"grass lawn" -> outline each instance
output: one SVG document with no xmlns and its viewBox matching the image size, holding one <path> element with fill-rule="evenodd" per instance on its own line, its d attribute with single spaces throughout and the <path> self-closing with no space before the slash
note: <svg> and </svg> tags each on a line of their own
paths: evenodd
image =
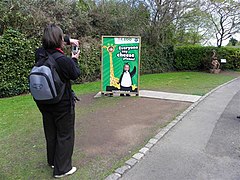
<svg viewBox="0 0 240 180">
<path fill-rule="evenodd" d="M 215 87 L 216 87 L 221 84 L 230 80 L 233 79 L 234 75 L 232 74 L 224 75 L 226 74 L 213 74 L 197 72 L 174 72 L 172 73 L 153 74 L 142 76 L 141 79 L 140 89 L 157 90 L 169 92 L 183 93 L 188 94 L 199 95 L 203 95 L 205 94 Z"/>
<path fill-rule="evenodd" d="M 0 99 L 0 179 L 49 179 L 51 176 L 52 170 L 46 166 L 45 142 L 43 133 L 41 116 L 35 104 L 30 95 L 24 95 L 20 96 Z M 174 73 L 168 73 L 148 75 L 141 76 L 141 85 L 140 89 L 147 89 L 190 94 L 202 95 L 219 85 L 224 83 L 236 77 L 236 74 L 220 74 L 216 75 L 207 73 L 193 72 L 176 72 Z M 97 109 L 101 106 L 111 106 L 122 99 L 120 98 L 100 98 L 90 107 L 85 107 L 77 111 L 77 115 L 83 115 Z M 74 85 L 73 88 L 77 95 L 84 95 L 98 92 L 100 88 L 100 82 L 95 82 L 78 85 Z M 90 162 L 76 175 L 71 178 L 79 179 L 81 173 L 81 179 L 89 179 L 92 168 L 97 168 L 102 165 L 95 162 Z M 104 171 L 99 171 L 98 173 L 99 177 L 103 177 L 103 174 L 108 174 L 108 168 Z M 73 158 L 84 156 L 79 152 L 75 152 L 76 156 Z"/>
</svg>

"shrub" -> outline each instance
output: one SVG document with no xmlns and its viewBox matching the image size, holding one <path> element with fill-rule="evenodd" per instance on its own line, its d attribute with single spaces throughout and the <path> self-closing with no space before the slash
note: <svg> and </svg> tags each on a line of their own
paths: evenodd
<svg viewBox="0 0 240 180">
<path fill-rule="evenodd" d="M 0 65 L 1 69 L 0 80 L 1 78 L 0 87 L 0 98 L 4 97 L 8 97 L 25 93 L 29 91 L 28 82 L 28 76 L 31 69 L 34 65 L 35 59 L 35 51 L 38 46 L 37 40 L 33 39 L 29 40 L 24 35 L 17 31 L 11 29 L 6 31 L 0 38 Z M 81 52 L 79 62 L 81 73 L 80 77 L 74 83 L 81 83 L 90 81 L 94 81 L 100 78 L 100 69 L 101 65 L 100 56 L 100 43 L 98 40 L 90 38 L 83 38 L 79 41 L 84 45 L 81 48 Z M 69 52 L 66 54 L 70 54 L 70 48 L 64 50 Z"/>
<path fill-rule="evenodd" d="M 79 63 L 81 74 L 77 81 L 75 82 L 80 83 L 86 82 L 93 81 L 100 79 L 101 70 L 100 51 L 101 50 L 100 43 L 101 43 L 100 40 L 87 37 L 89 38 L 81 38 L 80 43 L 81 44 L 82 44 L 81 48 L 81 52 L 79 60 Z"/>
<path fill-rule="evenodd" d="M 164 46 L 160 47 L 152 46 L 144 44 L 142 44 L 141 53 L 141 72 L 142 74 L 157 73 L 165 72 L 174 70 L 173 64 L 174 60 L 174 50 L 173 46 L 169 45 Z"/>
<path fill-rule="evenodd" d="M 217 48 L 215 47 L 192 46 L 181 46 L 175 48 L 175 56 L 174 67 L 178 70 L 192 70 L 196 71 L 203 70 L 207 70 L 211 67 L 211 63 L 213 52 L 213 50 L 216 50 L 216 54 L 218 58 L 218 60 L 223 59 L 227 59 L 227 63 L 221 65 L 221 69 L 228 69 L 232 70 L 239 69 L 240 67 L 240 50 L 236 48 L 226 47 Z"/>
<path fill-rule="evenodd" d="M 197 46 L 184 46 L 180 47 L 177 47 L 175 50 L 175 61 L 174 65 L 177 70 L 198 70 L 203 69 L 203 59 L 205 59 L 206 54 L 208 54 L 205 47 Z M 211 56 L 208 57 L 211 59 Z"/>
<path fill-rule="evenodd" d="M 239 48 L 229 47 L 226 47 L 218 49 L 217 53 L 218 57 L 222 59 L 226 59 L 227 61 L 227 63 L 223 65 L 222 64 L 222 69 L 227 69 L 236 70 L 240 69 L 240 50 Z"/>
<path fill-rule="evenodd" d="M 0 38 L 0 65 L 1 69 L 0 80 L 1 78 L 0 85 L 0 97 L 6 97 L 20 94 L 28 91 L 28 75 L 30 70 L 34 63 L 34 53 L 36 46 L 36 40 L 28 40 L 24 35 L 17 31 L 11 29 L 6 31 Z"/>
</svg>

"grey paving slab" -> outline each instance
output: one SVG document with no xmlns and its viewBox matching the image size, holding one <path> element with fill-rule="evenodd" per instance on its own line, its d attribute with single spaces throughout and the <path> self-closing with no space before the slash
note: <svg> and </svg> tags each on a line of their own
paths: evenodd
<svg viewBox="0 0 240 180">
<path fill-rule="evenodd" d="M 125 165 L 115 170 L 115 173 L 117 173 L 121 175 L 126 171 L 131 168 L 130 167 L 129 165 Z"/>
<path fill-rule="evenodd" d="M 157 180 L 162 179 L 166 180 L 185 179 L 201 180 L 206 179 L 229 180 L 227 179 L 240 180 L 240 121 L 235 117 L 240 114 L 240 79 L 238 79 L 217 90 L 201 102 L 191 111 L 161 139 L 155 145 L 147 155 L 129 171 L 123 175 L 122 179 L 131 180 Z"/>
<path fill-rule="evenodd" d="M 125 162 L 126 164 L 132 167 L 133 166 L 139 161 L 133 158 L 131 158 Z"/>
<path fill-rule="evenodd" d="M 198 101 L 201 97 L 202 96 L 190 95 L 186 94 L 172 93 L 156 91 L 144 90 L 140 90 L 139 92 L 139 96 L 142 97 L 150 98 L 154 98 L 168 100 L 182 101 L 187 102 L 194 102 Z M 93 97 L 96 98 L 102 97 L 102 96 L 101 92 L 99 92 Z"/>
<path fill-rule="evenodd" d="M 118 180 L 121 176 L 121 175 L 117 173 L 114 173 L 110 175 L 104 180 Z"/>
<path fill-rule="evenodd" d="M 138 151 L 141 152 L 139 153 L 146 154 L 149 150 L 149 148 L 144 147 Z"/>
<path fill-rule="evenodd" d="M 148 143 L 144 146 L 150 149 L 154 144 L 150 143 Z"/>
<path fill-rule="evenodd" d="M 137 153 L 132 156 L 132 157 L 136 159 L 136 160 L 140 160 L 144 155 L 143 153 Z"/>
<path fill-rule="evenodd" d="M 139 95 L 140 97 L 153 98 L 169 100 L 181 101 L 190 102 L 194 102 L 198 101 L 201 97 L 202 96 L 190 95 L 186 94 L 172 93 L 156 91 L 144 90 L 140 90 Z"/>
<path fill-rule="evenodd" d="M 148 141 L 148 142 L 152 144 L 156 144 L 158 140 L 158 139 L 153 138 Z"/>
</svg>

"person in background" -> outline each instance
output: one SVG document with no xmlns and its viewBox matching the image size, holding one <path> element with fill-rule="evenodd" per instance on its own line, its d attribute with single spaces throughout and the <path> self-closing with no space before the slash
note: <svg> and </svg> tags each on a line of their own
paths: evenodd
<svg viewBox="0 0 240 180">
<path fill-rule="evenodd" d="M 53 170 L 53 176 L 56 178 L 60 178 L 65 176 L 70 175 L 76 172 L 77 168 L 72 166 L 72 157 L 74 145 L 74 125 L 75 123 L 74 96 L 71 86 L 70 80 L 74 80 L 78 78 L 80 74 L 79 65 L 78 66 L 79 51 L 75 54 L 72 53 L 72 58 L 67 57 L 65 55 L 55 60 L 59 67 L 59 71 L 58 73 L 62 81 L 66 83 L 65 91 L 61 100 L 56 104 L 41 104 L 36 102 L 39 109 L 42 115 L 44 131 L 46 140 L 47 152 L 47 158 L 48 164 Z M 60 53 L 64 54 L 63 49 L 64 45 L 73 45 L 78 46 L 79 44 L 78 40 L 72 39 L 68 37 L 63 37 L 63 33 L 62 29 L 58 26 L 54 24 L 49 24 L 44 30 L 42 41 L 42 47 L 36 50 L 36 63 L 49 54 L 54 55 L 54 53 Z"/>
</svg>

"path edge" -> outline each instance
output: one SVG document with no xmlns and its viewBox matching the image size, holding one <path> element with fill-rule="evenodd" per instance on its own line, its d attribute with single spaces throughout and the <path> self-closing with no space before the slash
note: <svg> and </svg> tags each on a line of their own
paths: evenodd
<svg viewBox="0 0 240 180">
<path fill-rule="evenodd" d="M 237 77 L 225 83 L 220 85 L 213 89 L 209 92 L 203 96 L 197 101 L 192 104 L 183 112 L 171 121 L 168 125 L 161 129 L 160 130 L 157 134 L 148 141 L 140 150 L 124 163 L 124 165 L 118 168 L 111 174 L 104 179 L 106 180 L 117 180 L 121 178 L 124 174 L 125 173 L 135 166 L 149 151 L 152 147 L 164 137 L 174 126 L 178 123 L 190 112 L 199 104 L 206 98 L 213 93 L 224 86 L 225 86 L 237 80 L 238 79 L 240 79 L 240 77 Z"/>
</svg>

